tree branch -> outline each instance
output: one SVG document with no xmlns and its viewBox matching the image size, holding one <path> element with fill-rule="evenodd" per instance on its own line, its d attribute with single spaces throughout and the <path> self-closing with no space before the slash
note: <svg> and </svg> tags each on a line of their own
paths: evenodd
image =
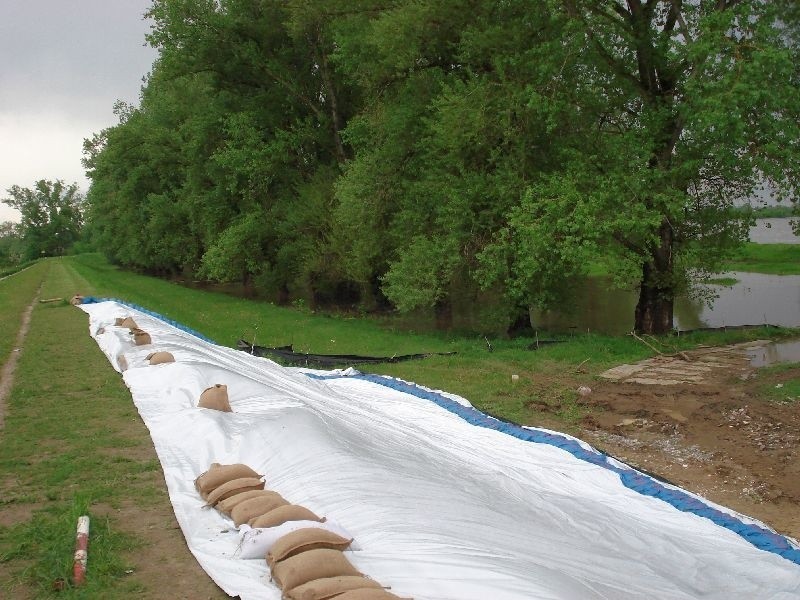
<svg viewBox="0 0 800 600">
<path fill-rule="evenodd" d="M 681 33 L 687 43 L 691 43 L 694 41 L 691 36 L 687 25 L 682 13 L 683 6 L 682 0 L 670 0 L 671 8 L 668 17 L 668 22 L 672 19 L 678 22 Z"/>
</svg>

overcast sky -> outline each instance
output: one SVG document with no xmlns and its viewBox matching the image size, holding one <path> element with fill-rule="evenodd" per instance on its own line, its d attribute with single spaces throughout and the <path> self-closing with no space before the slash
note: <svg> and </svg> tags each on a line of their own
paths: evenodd
<svg viewBox="0 0 800 600">
<path fill-rule="evenodd" d="M 14 184 L 29 188 L 39 179 L 63 179 L 68 183 L 77 182 L 84 192 L 89 186 L 81 163 L 83 139 L 117 122 L 112 111 L 114 102 L 119 99 L 138 104 L 140 87 L 157 53 L 145 44 L 144 36 L 149 30 L 149 23 L 142 18 L 151 0 L 0 0 L 0 198 L 7 197 L 6 189 Z M 0 220 L 18 220 L 18 213 L 0 202 Z"/>
</svg>

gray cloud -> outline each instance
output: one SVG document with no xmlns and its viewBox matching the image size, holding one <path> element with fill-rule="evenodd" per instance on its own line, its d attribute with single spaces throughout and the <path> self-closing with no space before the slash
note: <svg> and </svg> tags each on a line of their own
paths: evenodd
<svg viewBox="0 0 800 600">
<path fill-rule="evenodd" d="M 152 48 L 146 47 L 144 37 L 150 26 L 142 17 L 151 0 L 0 0 L 0 166 L 0 197 L 5 197 L 5 190 L 12 185 L 30 186 L 40 178 L 76 181 L 85 189 L 88 185 L 80 162 L 83 139 L 116 122 L 111 109 L 116 99 L 137 103 L 143 78 L 149 71 L 156 54 Z M 9 219 L 13 213 L 6 205 L 0 204 L 0 220 Z"/>
</svg>

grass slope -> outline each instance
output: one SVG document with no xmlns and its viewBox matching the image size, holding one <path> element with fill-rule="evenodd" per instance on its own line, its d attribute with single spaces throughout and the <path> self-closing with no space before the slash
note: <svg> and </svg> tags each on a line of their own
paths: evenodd
<svg viewBox="0 0 800 600">
<path fill-rule="evenodd" d="M 391 375 L 464 396 L 480 408 L 508 419 L 536 425 L 542 414 L 534 407 L 543 402 L 549 405 L 568 430 L 582 415 L 574 390 L 582 383 L 590 384 L 594 376 L 613 365 L 637 360 L 654 354 L 648 347 L 628 337 L 616 337 L 593 334 L 570 337 L 564 342 L 533 351 L 527 349 L 532 339 L 492 340 L 494 350 L 490 353 L 483 338 L 453 337 L 400 332 L 392 328 L 391 321 L 326 316 L 184 287 L 158 279 L 129 273 L 111 266 L 98 255 L 83 255 L 69 259 L 76 270 L 103 296 L 112 296 L 142 305 L 195 329 L 224 345 L 231 346 L 244 334 L 249 340 L 257 326 L 257 342 L 264 345 L 295 344 L 295 349 L 319 353 L 346 353 L 376 355 L 455 351 L 457 355 L 403 363 L 369 366 L 371 372 Z M 694 347 L 698 344 L 715 344 L 755 339 L 777 335 L 774 329 L 767 333 L 761 330 L 696 334 L 653 341 L 665 352 Z M 519 374 L 519 380 L 512 383 L 511 374 Z"/>
</svg>

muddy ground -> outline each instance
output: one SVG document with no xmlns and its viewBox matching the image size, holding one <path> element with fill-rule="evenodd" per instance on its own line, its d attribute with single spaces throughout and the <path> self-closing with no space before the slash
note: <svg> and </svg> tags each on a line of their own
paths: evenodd
<svg viewBox="0 0 800 600">
<path fill-rule="evenodd" d="M 581 400 L 587 414 L 581 419 L 578 436 L 619 459 L 730 508 L 763 521 L 781 533 L 798 540 L 800 535 L 800 399 L 765 399 L 763 389 L 764 383 L 756 370 L 730 364 L 717 369 L 700 382 L 659 385 L 600 380 L 591 383 L 592 392 Z M 769 376 L 770 386 L 800 377 L 800 366 Z M 557 427 L 545 420 L 540 425 Z"/>
</svg>

